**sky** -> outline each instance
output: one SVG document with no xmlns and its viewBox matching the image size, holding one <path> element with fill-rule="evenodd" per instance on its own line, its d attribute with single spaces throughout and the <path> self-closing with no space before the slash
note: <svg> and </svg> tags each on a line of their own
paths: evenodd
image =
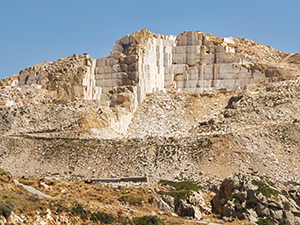
<svg viewBox="0 0 300 225">
<path fill-rule="evenodd" d="M 108 55 L 116 41 L 126 35 L 145 28 L 156 34 L 177 35 L 185 31 L 200 31 L 222 37 L 242 37 L 271 46 L 279 50 L 291 53 L 300 53 L 300 0 L 294 0 L 181 0 L 67 0 L 0 0 L 0 78 L 18 74 L 20 70 L 40 62 L 55 61 L 60 58 L 65 58 L 74 54 L 88 53 L 93 58 L 100 58 Z"/>
</svg>

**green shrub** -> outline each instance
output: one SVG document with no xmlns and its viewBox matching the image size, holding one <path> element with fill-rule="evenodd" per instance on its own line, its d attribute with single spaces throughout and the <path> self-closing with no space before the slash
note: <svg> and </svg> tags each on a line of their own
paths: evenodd
<svg viewBox="0 0 300 225">
<path fill-rule="evenodd" d="M 96 222 L 98 221 L 105 224 L 110 224 L 114 222 L 115 222 L 115 217 L 111 214 L 110 214 L 103 212 L 99 212 L 91 213 L 90 211 L 86 211 L 81 204 L 76 204 L 71 210 L 72 214 L 79 216 L 80 216 L 81 219 L 85 221 L 85 220 L 89 219 L 94 222 Z"/>
<path fill-rule="evenodd" d="M 110 224 L 114 222 L 115 222 L 115 217 L 111 214 L 110 214 L 103 212 L 98 212 L 96 213 L 92 213 L 90 217 L 90 218 L 93 222 L 97 222 L 98 221 L 105 224 Z"/>
<path fill-rule="evenodd" d="M 89 216 L 90 212 L 86 211 L 81 204 L 76 204 L 71 210 L 72 214 L 79 216 L 84 220 L 87 220 L 88 218 L 88 214 Z"/>
<path fill-rule="evenodd" d="M 273 225 L 272 220 L 269 218 L 265 219 L 259 219 L 256 223 L 259 225 Z"/>
<path fill-rule="evenodd" d="M 244 199 L 243 195 L 240 194 L 242 193 L 234 193 L 232 196 L 232 198 L 238 199 L 242 204 L 245 200 L 245 197 Z"/>
<path fill-rule="evenodd" d="M 165 180 L 161 180 L 159 183 L 162 185 L 168 185 L 175 188 L 176 189 L 171 191 L 165 192 L 161 192 L 161 194 L 163 194 L 171 196 L 178 199 L 185 199 L 189 197 L 191 195 L 192 191 L 199 191 L 199 187 L 197 185 L 190 181 L 187 181 L 177 182 Z"/>
<path fill-rule="evenodd" d="M 251 199 L 246 200 L 246 205 L 247 207 L 252 208 L 256 207 L 256 206 L 258 202 L 259 201 L 255 198 L 251 198 Z"/>
<path fill-rule="evenodd" d="M 137 217 L 133 218 L 133 221 L 135 225 L 164 225 L 166 224 L 155 216 L 144 216 L 142 217 Z"/>
<path fill-rule="evenodd" d="M 177 190 L 182 190 L 197 191 L 195 192 L 199 191 L 199 187 L 197 185 L 190 181 L 187 181 L 177 182 L 165 180 L 161 180 L 159 183 L 162 185 L 168 185 L 173 187 Z"/>
<path fill-rule="evenodd" d="M 136 196 L 127 195 L 123 195 L 125 196 L 121 196 L 121 197 L 117 199 L 121 202 L 130 203 L 128 204 L 133 205 L 142 206 L 143 204 L 144 199 L 140 197 Z"/>
<path fill-rule="evenodd" d="M 280 192 L 268 186 L 267 184 L 260 181 L 253 180 L 252 183 L 254 185 L 258 186 L 258 188 L 256 192 L 258 193 L 262 193 L 264 196 L 269 197 L 272 195 L 276 195 L 280 194 Z"/>
<path fill-rule="evenodd" d="M 191 195 L 191 191 L 187 190 L 180 190 L 178 191 L 174 190 L 176 191 L 171 191 L 163 192 L 165 191 L 159 192 L 162 194 L 171 196 L 175 198 L 184 200 L 186 199 Z"/>
<path fill-rule="evenodd" d="M 11 213 L 11 209 L 3 203 L 1 201 L 0 204 L 0 215 L 6 217 L 4 218 L 8 219 Z"/>
<path fill-rule="evenodd" d="M 280 219 L 279 225 L 289 225 L 289 223 L 286 219 L 282 219 L 281 221 Z"/>
<path fill-rule="evenodd" d="M 224 206 L 228 201 L 228 199 L 226 198 L 221 198 L 220 200 L 220 204 Z"/>
</svg>

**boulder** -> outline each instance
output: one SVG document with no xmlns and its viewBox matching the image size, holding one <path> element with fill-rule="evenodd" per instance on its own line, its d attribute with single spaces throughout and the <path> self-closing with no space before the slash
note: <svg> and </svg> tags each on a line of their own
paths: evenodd
<svg viewBox="0 0 300 225">
<path fill-rule="evenodd" d="M 223 181 L 219 190 L 216 195 L 212 200 L 212 209 L 214 213 L 221 214 L 224 220 L 231 221 L 237 219 L 246 219 L 252 222 L 256 222 L 260 218 L 271 218 L 272 221 L 277 223 L 286 222 L 289 224 L 298 224 L 297 220 L 300 220 L 300 209 L 297 201 L 299 198 L 296 191 L 282 191 L 273 185 L 274 183 L 264 177 L 260 177 L 251 175 L 243 175 L 237 174 L 232 177 L 227 178 Z M 286 196 L 281 193 L 290 193 Z"/>
</svg>

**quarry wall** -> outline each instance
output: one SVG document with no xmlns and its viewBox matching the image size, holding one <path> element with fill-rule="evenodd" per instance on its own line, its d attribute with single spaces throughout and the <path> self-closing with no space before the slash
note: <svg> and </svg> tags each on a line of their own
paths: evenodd
<svg viewBox="0 0 300 225">
<path fill-rule="evenodd" d="M 221 38 L 201 32 L 185 32 L 175 36 L 169 36 L 153 34 L 148 30 L 142 30 L 117 40 L 110 55 L 97 59 L 93 59 L 87 54 L 71 56 L 65 59 L 60 59 L 55 62 L 40 63 L 22 70 L 18 77 L 18 86 L 24 87 L 33 86 L 47 89 L 53 98 L 60 102 L 68 102 L 78 98 L 89 100 L 100 100 L 108 106 L 123 108 L 119 114 L 117 123 L 112 123 L 121 133 L 125 133 L 137 107 L 141 105 L 147 94 L 167 90 L 182 92 L 197 93 L 205 91 L 211 91 L 223 88 L 229 90 L 243 89 L 250 83 L 268 82 L 274 76 L 280 77 L 280 72 L 273 66 L 270 71 L 271 61 L 278 63 L 285 54 L 269 47 L 249 40 L 236 38 Z M 255 51 L 250 50 L 255 45 Z M 17 82 L 10 81 L 13 85 Z"/>
<path fill-rule="evenodd" d="M 110 99 L 109 92 L 113 88 L 121 86 L 136 86 L 135 94 L 140 105 L 147 94 L 159 91 L 165 88 L 174 88 L 179 91 L 192 92 L 200 92 L 222 88 L 233 89 L 242 88 L 247 84 L 264 80 L 266 76 L 260 71 L 253 71 L 251 65 L 253 62 L 236 48 L 236 40 L 233 38 L 220 38 L 200 32 L 185 32 L 175 36 L 154 35 L 149 30 L 142 30 L 126 36 L 116 42 L 109 56 L 98 59 L 90 59 L 88 55 L 79 56 L 75 55 L 75 58 L 84 58 L 86 62 L 78 64 L 82 67 L 82 80 L 81 85 L 84 99 L 100 99 L 109 103 Z M 45 73 L 50 66 L 45 67 L 45 63 L 34 65 L 30 70 L 26 69 L 20 72 L 19 85 L 30 85 L 34 84 L 45 85 L 49 79 L 45 79 Z M 71 65 L 71 68 L 75 67 L 79 65 Z M 80 84 L 77 89 L 81 89 Z"/>
</svg>

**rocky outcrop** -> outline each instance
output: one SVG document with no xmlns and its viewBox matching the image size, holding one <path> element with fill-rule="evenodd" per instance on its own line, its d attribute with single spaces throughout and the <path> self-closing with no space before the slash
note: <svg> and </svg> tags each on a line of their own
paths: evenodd
<svg viewBox="0 0 300 225">
<path fill-rule="evenodd" d="M 299 195 L 299 191 L 294 190 L 286 191 L 284 189 L 276 187 L 271 181 L 264 177 L 252 176 L 245 176 L 238 174 L 229 178 L 228 178 L 223 181 L 219 190 L 212 201 L 212 209 L 214 213 L 221 214 L 224 220 L 245 219 L 255 222 L 261 218 L 263 219 L 270 218 L 275 222 L 286 222 L 287 224 L 296 225 L 300 224 L 300 214 Z"/>
<path fill-rule="evenodd" d="M 188 217 L 193 218 L 198 220 L 202 219 L 203 215 L 204 214 L 208 213 L 209 210 L 208 210 L 202 195 L 201 192 L 192 192 L 192 194 L 186 199 L 185 200 L 172 197 L 173 196 L 163 195 L 159 202 L 159 207 L 162 211 L 170 213 L 174 213 L 179 216 L 184 217 Z"/>
<path fill-rule="evenodd" d="M 87 99 L 85 100 L 94 99 L 100 99 L 101 89 L 95 85 L 94 73 L 96 60 L 89 57 L 87 54 L 77 56 L 76 54 L 65 59 L 60 59 L 55 62 L 50 62 L 40 63 L 20 71 L 18 85 L 22 87 L 32 85 L 37 87 L 46 89 L 53 99 L 57 100 L 57 102 L 67 102 L 72 101 L 77 98 Z"/>
<path fill-rule="evenodd" d="M 297 54 L 291 55 L 249 40 L 238 38 L 221 38 L 201 32 L 185 32 L 175 36 L 169 36 L 153 34 L 148 30 L 142 30 L 117 40 L 109 56 L 98 59 L 92 59 L 86 54 L 78 56 L 74 55 L 65 59 L 60 59 L 56 62 L 39 63 L 20 72 L 18 85 L 41 85 L 55 92 L 55 97 L 62 99 L 72 99 L 79 97 L 86 99 L 100 99 L 104 101 L 109 101 L 107 95 L 112 88 L 123 86 L 136 86 L 136 97 L 139 104 L 143 102 L 147 94 L 159 91 L 165 88 L 175 88 L 179 91 L 184 91 L 193 93 L 222 88 L 234 89 L 243 88 L 252 83 L 276 81 L 299 74 L 299 66 L 292 62 L 297 61 Z"/>
<path fill-rule="evenodd" d="M 252 83 L 275 81 L 281 80 L 293 75 L 294 71 L 299 71 L 299 67 L 295 66 L 291 68 L 284 66 L 288 61 L 283 61 L 283 65 L 279 64 L 287 54 L 249 40 L 238 38 L 221 38 L 201 32 L 184 32 L 175 37 L 173 36 L 156 35 L 147 30 L 142 30 L 132 34 L 128 35 L 117 41 L 110 56 L 102 58 L 97 60 L 96 73 L 96 85 L 103 87 L 103 93 L 107 93 L 111 88 L 120 85 L 133 85 L 137 87 L 137 98 L 140 105 L 146 94 L 156 92 L 165 88 L 175 88 L 179 91 L 184 91 L 193 93 L 222 88 L 234 89 L 243 88 Z"/>
</svg>

